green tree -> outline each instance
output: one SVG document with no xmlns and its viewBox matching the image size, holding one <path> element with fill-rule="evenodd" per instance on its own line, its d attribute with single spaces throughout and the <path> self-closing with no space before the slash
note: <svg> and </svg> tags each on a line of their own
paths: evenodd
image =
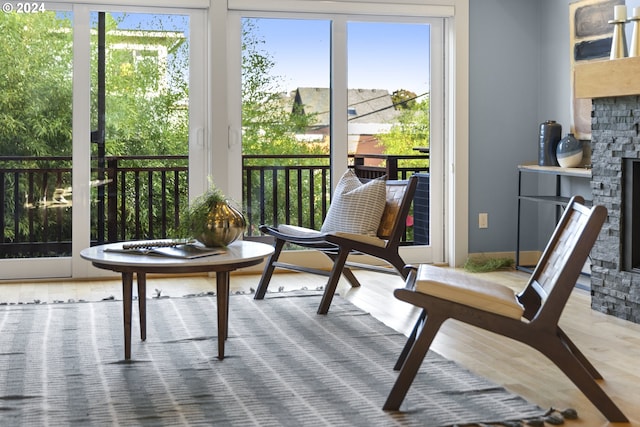
<svg viewBox="0 0 640 427">
<path fill-rule="evenodd" d="M 430 135 L 430 99 L 428 95 L 424 99 L 416 101 L 410 108 L 404 109 L 398 119 L 397 123 L 393 125 L 389 133 L 376 135 L 380 146 L 384 147 L 384 154 L 390 154 L 403 155 L 416 154 L 414 147 L 429 147 Z M 424 168 L 424 160 L 405 160 L 403 164 L 404 167 L 414 166 Z"/>
<path fill-rule="evenodd" d="M 70 20 L 50 12 L 29 14 L 5 13 L 0 14 L 0 32 L 2 39 L 0 46 L 0 71 L 3 77 L 0 82 L 0 155 L 41 156 L 60 156 L 71 155 L 72 61 L 71 40 L 72 36 Z"/>
<path fill-rule="evenodd" d="M 261 48 L 265 42 L 260 36 L 257 21 L 250 19 L 244 19 L 242 30 L 242 115 L 243 137 L 243 154 L 325 154 L 329 152 L 325 148 L 310 144 L 301 143 L 295 139 L 296 132 L 304 131 L 315 118 L 311 115 L 306 115 L 294 113 L 291 97 L 281 90 L 282 77 L 273 74 L 274 61 L 270 54 Z"/>
<path fill-rule="evenodd" d="M 145 26 L 134 31 L 127 32 L 117 31 L 120 21 L 113 18 L 110 14 L 106 14 L 106 43 L 107 47 L 106 70 L 106 88 L 107 92 L 106 105 L 106 150 L 108 155 L 165 155 L 188 154 L 188 70 L 189 44 L 184 35 L 164 30 L 170 16 L 166 15 L 157 16 L 151 21 L 145 21 Z M 168 48 L 169 56 L 165 63 L 154 49 L 115 49 L 116 45 L 161 46 Z M 97 90 L 97 75 L 94 71 L 92 78 L 94 79 L 93 90 Z M 94 49 L 92 62 L 97 64 L 97 49 Z M 154 37 L 147 36 L 150 28 L 154 28 Z M 97 106 L 93 106 L 95 124 Z M 165 37 L 158 37 L 157 33 L 164 33 Z M 97 101 L 97 93 L 91 98 Z"/>
<path fill-rule="evenodd" d="M 415 107 L 417 95 L 413 92 L 408 90 L 400 89 L 393 92 L 391 96 L 394 105 L 396 109 L 401 110 L 411 109 Z"/>
<path fill-rule="evenodd" d="M 0 124 L 0 156 L 71 156 L 72 116 L 72 41 L 71 20 L 51 12 L 41 12 L 32 14 L 0 13 L 0 32 L 2 39 L 0 46 Z M 66 215 L 67 209 L 37 209 L 49 200 L 55 188 L 64 188 L 70 186 L 70 174 L 56 176 L 52 174 L 32 175 L 31 180 L 25 174 L 9 173 L 4 175 L 3 183 L 4 203 L 4 223 L 3 238 L 5 242 L 34 240 L 40 242 L 55 241 L 59 232 L 63 235 L 70 234 L 70 215 Z M 42 160 L 20 161 L 1 159 L 3 168 L 39 169 L 44 170 L 51 167 L 67 167 L 69 163 Z"/>
</svg>

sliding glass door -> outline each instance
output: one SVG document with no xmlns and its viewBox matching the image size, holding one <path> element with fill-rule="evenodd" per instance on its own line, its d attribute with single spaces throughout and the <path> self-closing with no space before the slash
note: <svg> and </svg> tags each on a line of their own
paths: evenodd
<svg viewBox="0 0 640 427">
<path fill-rule="evenodd" d="M 12 278 L 29 263 L 56 270 L 63 259 L 71 255 L 72 213 L 72 127 L 73 13 L 69 8 L 43 3 L 34 10 L 24 10 L 25 3 L 9 3 L 4 5 L 0 18 L 0 32 L 2 36 L 0 47 L 0 73 L 3 77 L 0 82 L 0 156 L 1 208 L 2 234 L 0 245 L 0 278 Z M 25 259 L 37 260 L 26 264 Z"/>
<path fill-rule="evenodd" d="M 0 179 L 4 185 L 0 279 L 87 276 L 88 263 L 79 259 L 79 251 L 89 245 L 111 241 L 170 236 L 177 224 L 179 207 L 189 200 L 189 174 L 195 174 L 192 191 L 202 192 L 205 165 L 204 145 L 206 106 L 204 86 L 206 71 L 204 55 L 206 17 L 204 11 L 143 8 L 112 8 L 77 4 L 64 7 L 44 2 L 43 9 L 29 13 L 3 13 L 0 19 L 4 41 L 0 55 L 0 71 L 9 78 L 1 83 L 11 85 L 13 96 L 3 96 L 2 133 L 0 140 Z"/>
<path fill-rule="evenodd" d="M 286 223 L 319 229 L 330 200 L 331 187 L 347 167 L 357 168 L 358 173 L 384 175 L 391 179 L 402 179 L 414 173 L 421 173 L 423 192 L 427 197 L 407 221 L 407 240 L 416 243 L 402 250 L 414 253 L 408 257 L 424 262 L 432 261 L 431 253 L 434 246 L 442 253 L 442 189 L 443 115 L 442 76 L 443 20 L 415 19 L 388 17 L 327 16 L 308 14 L 291 15 L 238 12 L 231 22 L 231 46 L 241 47 L 241 59 L 230 59 L 231 64 L 241 64 L 239 87 L 234 89 L 229 100 L 232 130 L 243 139 L 241 155 L 244 208 L 249 220 L 249 235 L 258 235 L 257 225 Z M 421 234 L 417 240 L 414 236 L 418 227 Z"/>
</svg>

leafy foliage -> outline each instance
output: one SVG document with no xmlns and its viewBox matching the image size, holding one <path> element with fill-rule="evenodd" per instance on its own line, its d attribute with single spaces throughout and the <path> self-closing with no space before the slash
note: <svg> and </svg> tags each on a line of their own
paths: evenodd
<svg viewBox="0 0 640 427">
<path fill-rule="evenodd" d="M 398 119 L 397 123 L 393 125 L 389 133 L 376 135 L 379 141 L 379 146 L 383 147 L 385 154 L 403 155 L 416 154 L 414 148 L 417 147 L 429 147 L 430 135 L 430 100 L 429 96 L 425 96 L 422 100 L 414 99 L 415 103 L 407 103 Z M 406 160 L 402 165 L 406 167 L 414 166 L 418 168 L 424 168 L 424 159 L 418 160 Z"/>
<path fill-rule="evenodd" d="M 51 12 L 27 14 L 7 13 L 0 14 L 0 32 L 2 39 L 0 46 L 0 69 L 3 77 L 0 82 L 0 155 L 60 156 L 71 155 L 72 75 L 71 23 L 69 19 L 57 16 Z"/>
<path fill-rule="evenodd" d="M 242 101 L 243 153 L 248 154 L 328 154 L 327 146 L 301 143 L 295 139 L 296 132 L 304 131 L 314 119 L 313 115 L 296 114 L 292 110 L 294 105 L 289 105 L 290 99 L 280 88 L 282 77 L 273 75 L 272 71 L 275 63 L 270 54 L 261 48 L 265 42 L 259 35 L 258 20 L 244 19 L 242 33 Z"/>
<path fill-rule="evenodd" d="M 485 257 L 479 256 L 481 257 L 471 257 L 467 259 L 463 267 L 466 271 L 471 272 L 477 273 L 482 272 L 489 272 L 499 270 L 509 269 L 513 267 L 515 262 L 512 258 L 493 258 Z"/>
<path fill-rule="evenodd" d="M 106 108 L 107 112 L 106 153 L 113 156 L 130 155 L 165 155 L 188 154 L 188 100 L 189 96 L 188 73 L 189 44 L 184 35 L 165 31 L 163 37 L 152 37 L 140 27 L 137 34 L 130 32 L 126 37 L 116 30 L 119 22 L 106 13 L 106 45 L 114 47 L 107 49 L 105 85 L 107 89 Z M 162 15 L 149 22 L 145 22 L 145 28 L 163 30 L 171 16 Z M 126 48 L 115 49 L 117 45 L 133 45 L 148 46 L 147 50 Z M 92 73 L 92 91 L 97 91 L 97 73 Z M 97 105 L 92 108 L 94 128 L 97 128 Z M 92 63 L 97 63 L 97 48 L 92 51 Z M 168 55 L 165 61 L 161 52 L 164 47 Z M 92 93 L 92 101 L 97 102 L 97 93 Z"/>
<path fill-rule="evenodd" d="M 417 96 L 414 92 L 403 89 L 400 89 L 393 92 L 391 96 L 395 108 L 399 110 L 410 109 L 414 108 L 416 104 L 416 100 Z"/>
<path fill-rule="evenodd" d="M 186 207 L 181 217 L 180 236 L 189 237 L 193 234 L 193 230 L 198 230 L 206 224 L 206 220 L 213 207 L 218 203 L 225 202 L 225 197 L 221 190 L 212 186 L 204 193 L 195 199 L 190 206 Z"/>
</svg>

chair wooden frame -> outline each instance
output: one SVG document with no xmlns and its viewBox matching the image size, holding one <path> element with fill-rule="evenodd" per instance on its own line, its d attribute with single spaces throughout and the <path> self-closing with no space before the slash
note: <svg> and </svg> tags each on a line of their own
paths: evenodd
<svg viewBox="0 0 640 427">
<path fill-rule="evenodd" d="M 406 287 L 394 291 L 395 297 L 424 309 L 420 319 L 396 365 L 401 371 L 382 409 L 398 411 L 442 323 L 449 319 L 454 319 L 515 340 L 534 348 L 551 360 L 586 396 L 610 422 L 629 422 L 626 417 L 595 380 L 603 378 L 558 325 L 562 312 L 607 216 L 606 208 L 599 206 L 588 208 L 581 197 L 574 197 L 569 202 L 525 289 L 517 295 L 511 294 L 518 304 L 509 303 L 509 295 L 505 300 L 510 309 L 516 308 L 516 314 L 488 308 L 486 302 L 478 302 L 483 298 L 495 302 L 496 290 L 513 293 L 510 288 L 447 269 L 421 265 L 419 270 L 408 265 Z M 461 303 L 461 293 L 471 290 L 472 302 Z"/>
<path fill-rule="evenodd" d="M 275 238 L 274 252 L 267 261 L 255 294 L 254 299 L 263 299 L 273 275 L 275 268 L 282 268 L 297 271 L 302 271 L 329 277 L 317 313 L 327 314 L 340 278 L 343 274 L 353 287 L 361 286 L 346 260 L 350 254 L 366 254 L 387 261 L 399 273 L 404 277 L 404 268 L 406 264 L 399 254 L 399 248 L 406 224 L 406 220 L 417 185 L 417 176 L 412 176 L 407 180 L 386 180 L 387 194 L 387 201 L 380 225 L 378 229 L 377 238 L 346 233 L 325 234 L 317 232 L 311 233 L 307 236 L 285 234 L 276 227 L 265 225 L 260 226 L 261 232 Z M 333 265 L 330 271 L 321 270 L 278 261 L 285 243 L 291 243 L 320 251 L 332 260 Z"/>
</svg>

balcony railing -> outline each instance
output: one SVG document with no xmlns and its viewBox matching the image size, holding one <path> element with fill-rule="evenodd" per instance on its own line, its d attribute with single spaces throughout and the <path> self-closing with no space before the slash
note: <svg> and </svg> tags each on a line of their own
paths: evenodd
<svg viewBox="0 0 640 427">
<path fill-rule="evenodd" d="M 120 156 L 107 158 L 103 172 L 92 167 L 91 222 L 91 243 L 174 237 L 180 218 L 180 211 L 188 202 L 188 156 Z M 0 258 L 67 256 L 71 253 L 72 170 L 70 157 L 33 157 L 1 156 L 0 161 L 0 184 L 3 190 L 0 194 Z M 259 234 L 258 225 L 264 223 L 276 224 L 286 223 L 315 228 L 320 226 L 326 214 L 330 201 L 330 156 L 313 155 L 269 156 L 247 155 L 243 157 L 243 209 L 248 223 L 246 234 L 253 237 Z M 384 175 L 389 179 L 403 179 L 416 172 L 428 172 L 428 155 L 402 156 L 370 155 L 355 155 L 350 160 L 350 164 L 362 178 L 374 178 Z"/>
</svg>

